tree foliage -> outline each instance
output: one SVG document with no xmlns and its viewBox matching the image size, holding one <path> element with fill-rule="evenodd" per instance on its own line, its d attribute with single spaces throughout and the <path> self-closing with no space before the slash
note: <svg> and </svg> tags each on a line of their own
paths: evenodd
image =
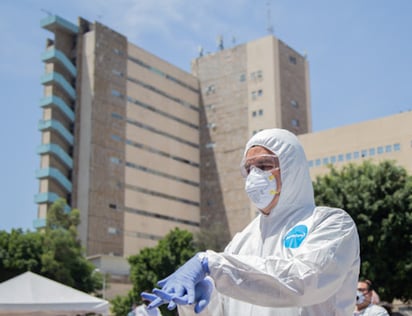
<svg viewBox="0 0 412 316">
<path fill-rule="evenodd" d="M 360 239 L 361 261 L 361 276 L 372 280 L 377 287 L 377 291 L 383 300 L 391 301 L 395 298 L 406 301 L 412 298 L 412 177 L 408 175 L 405 169 L 390 161 L 386 161 L 376 164 L 366 161 L 360 165 L 350 164 L 338 170 L 332 166 L 329 174 L 317 178 L 314 184 L 316 205 L 324 205 L 342 208 L 350 214 L 356 223 Z"/>
<path fill-rule="evenodd" d="M 26 271 L 31 271 L 35 273 L 40 273 L 41 267 L 41 258 L 43 239 L 40 234 L 28 231 L 24 232 L 20 229 L 12 229 L 10 233 L 4 231 L 0 231 L 0 283 Z"/>
<path fill-rule="evenodd" d="M 156 247 L 142 249 L 139 253 L 128 258 L 130 265 L 130 276 L 133 284 L 133 288 L 129 293 L 127 298 L 121 297 L 117 297 L 112 301 L 113 307 L 112 311 L 117 315 L 126 315 L 133 303 L 142 304 L 140 293 L 144 291 L 150 291 L 157 286 L 157 282 L 174 272 L 180 266 L 193 256 L 198 250 L 194 242 L 192 233 L 176 228 L 159 241 Z M 162 305 L 162 315 L 177 315 L 176 310 L 170 311 Z"/>
<path fill-rule="evenodd" d="M 49 208 L 47 216 L 47 224 L 44 230 L 36 232 L 24 232 L 20 229 L 13 229 L 10 234 L 4 231 L 0 231 L 0 279 L 3 281 L 27 271 L 34 272 L 82 291 L 90 293 L 102 287 L 101 276 L 93 273 L 95 266 L 85 258 L 80 242 L 77 237 L 77 227 L 79 223 L 79 211 L 74 209 L 67 213 L 64 210 L 65 200 L 58 200 Z"/>
</svg>

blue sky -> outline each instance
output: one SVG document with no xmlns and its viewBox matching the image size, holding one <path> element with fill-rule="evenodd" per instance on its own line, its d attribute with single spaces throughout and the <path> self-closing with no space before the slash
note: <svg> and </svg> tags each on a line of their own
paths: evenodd
<svg viewBox="0 0 412 316">
<path fill-rule="evenodd" d="M 98 21 L 127 36 L 128 40 L 163 59 L 190 72 L 190 62 L 198 55 L 198 47 L 202 46 L 205 52 L 216 51 L 216 37 L 222 34 L 225 47 L 243 43 L 268 35 L 267 26 L 272 26 L 276 36 L 300 53 L 307 53 L 310 66 L 311 95 L 313 131 L 319 131 L 391 115 L 412 109 L 412 42 L 410 34 L 412 30 L 412 0 L 309 0 L 207 0 L 70 0 L 1 0 L 0 5 L 0 32 L 2 43 L 0 47 L 0 81 L 3 119 L 0 128 L 2 139 L 0 165 L 3 180 L 0 185 L 1 210 L 0 231 L 15 228 L 32 229 L 32 221 L 37 217 L 37 209 L 33 199 L 38 190 L 38 182 L 35 177 L 35 171 L 39 165 L 39 158 L 34 151 L 40 143 L 40 133 L 37 129 L 37 123 L 42 116 L 38 104 L 43 92 L 39 79 L 44 70 L 40 57 L 45 47 L 46 38 L 53 35 L 40 27 L 40 21 L 50 11 L 76 24 L 79 16 L 91 21 Z"/>
</svg>

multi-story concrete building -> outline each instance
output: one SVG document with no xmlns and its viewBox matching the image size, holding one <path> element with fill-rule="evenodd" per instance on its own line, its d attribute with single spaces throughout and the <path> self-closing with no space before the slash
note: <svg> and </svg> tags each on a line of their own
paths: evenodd
<svg viewBox="0 0 412 316">
<path fill-rule="evenodd" d="M 310 169 L 312 180 L 330 171 L 328 165 L 334 165 L 337 169 L 348 163 L 360 163 L 365 160 L 370 160 L 374 162 L 379 162 L 385 160 L 391 160 L 402 166 L 412 175 L 412 112 L 410 111 L 378 119 L 371 120 L 351 125 L 339 127 L 323 131 L 298 136 L 305 149 Z"/>
<path fill-rule="evenodd" d="M 44 88 L 44 97 L 40 102 L 43 109 L 43 117 L 39 126 L 43 137 L 38 152 L 41 161 L 37 176 L 39 180 L 39 192 L 36 198 L 38 209 L 37 227 L 44 226 L 48 207 L 59 197 L 66 199 L 69 207 L 79 208 L 81 215 L 79 234 L 89 256 L 110 255 L 125 257 L 138 252 L 141 248 L 154 245 L 172 229 L 176 227 L 194 232 L 198 230 L 200 221 L 199 124 L 199 84 L 195 77 L 134 45 L 128 42 L 126 37 L 99 23 L 92 23 L 80 18 L 77 25 L 56 16 L 49 16 L 40 22 L 42 27 L 53 33 L 54 37 L 48 40 L 43 57 L 45 72 L 42 81 Z"/>
</svg>

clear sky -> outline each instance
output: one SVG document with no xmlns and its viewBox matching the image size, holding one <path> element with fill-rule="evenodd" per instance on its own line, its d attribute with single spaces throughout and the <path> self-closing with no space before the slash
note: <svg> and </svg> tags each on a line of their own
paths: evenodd
<svg viewBox="0 0 412 316">
<path fill-rule="evenodd" d="M 32 223 L 38 214 L 33 196 L 39 191 L 35 171 L 39 166 L 39 158 L 36 154 L 36 148 L 40 143 L 40 133 L 36 126 L 42 114 L 38 104 L 42 94 L 40 78 L 44 70 L 40 57 L 45 47 L 45 40 L 53 34 L 40 28 L 40 20 L 49 13 L 58 15 L 76 24 L 79 16 L 91 21 L 98 21 L 127 36 L 128 40 L 163 59 L 185 70 L 190 71 L 190 61 L 198 56 L 198 47 L 202 46 L 205 53 L 217 51 L 216 38 L 222 34 L 225 48 L 266 36 L 270 26 L 274 31 L 274 35 L 302 54 L 307 53 L 310 66 L 310 73 L 313 131 L 319 131 L 391 115 L 412 109 L 412 0 L 406 0 L 185 0 L 0 0 L 0 87 L 3 118 L 0 125 L 2 138 L 0 160 L 1 175 L 3 180 L 0 184 L 0 230 L 9 230 L 14 227 L 33 230 Z"/>
</svg>

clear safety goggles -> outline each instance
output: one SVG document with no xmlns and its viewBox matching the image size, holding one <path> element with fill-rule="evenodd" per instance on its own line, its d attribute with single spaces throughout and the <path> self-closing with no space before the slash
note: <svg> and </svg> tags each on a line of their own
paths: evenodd
<svg viewBox="0 0 412 316">
<path fill-rule="evenodd" d="M 251 170 L 253 166 L 254 167 L 259 169 L 263 171 L 270 171 L 274 170 L 279 169 L 278 162 L 278 158 L 276 155 L 272 154 L 261 154 L 263 155 L 259 155 L 248 157 L 243 159 L 241 164 L 240 166 L 240 170 L 243 177 L 247 177 Z"/>
</svg>

